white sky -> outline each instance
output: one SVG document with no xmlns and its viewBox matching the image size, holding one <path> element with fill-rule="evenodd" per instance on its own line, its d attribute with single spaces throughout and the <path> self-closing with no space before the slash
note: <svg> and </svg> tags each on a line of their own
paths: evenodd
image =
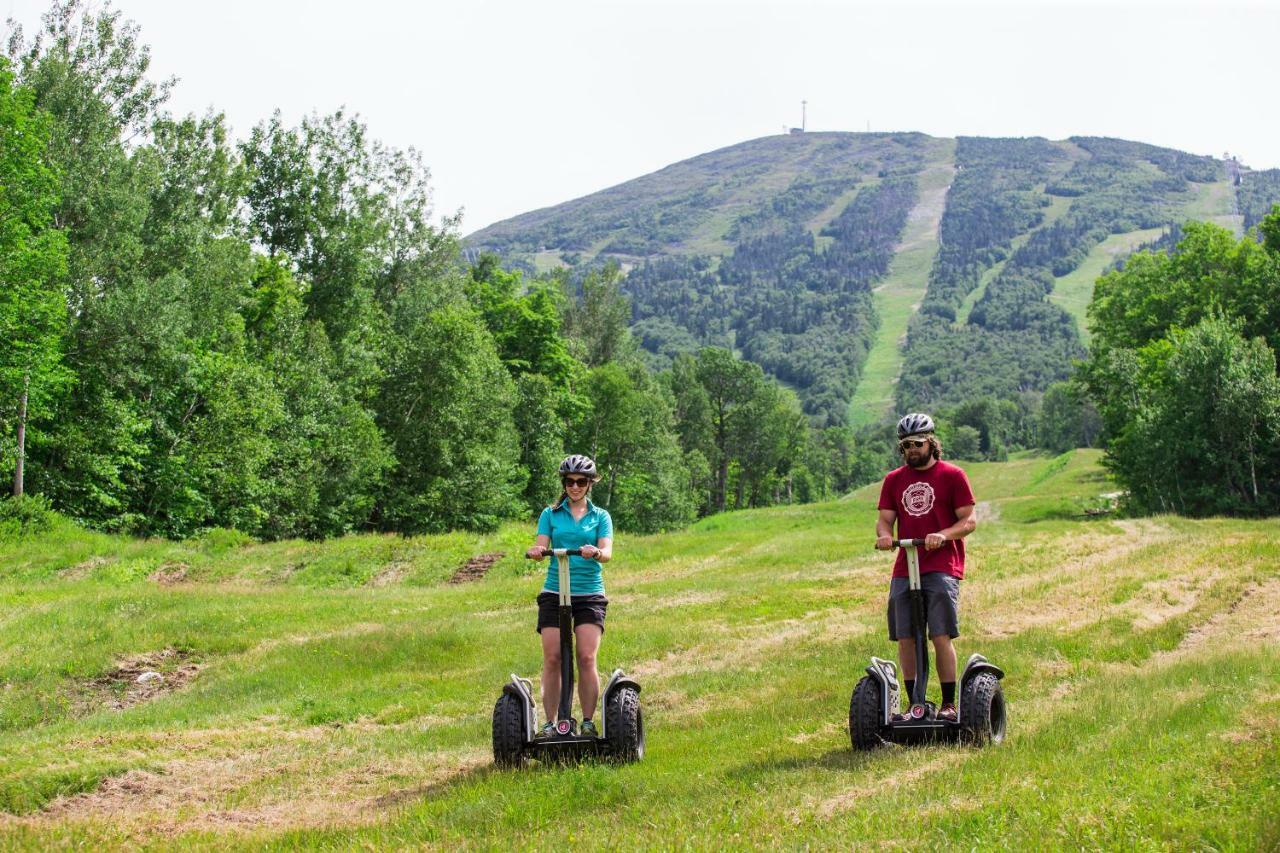
<svg viewBox="0 0 1280 853">
<path fill-rule="evenodd" d="M 986 5 L 734 0 L 635 2 L 616 0 L 474 0 L 470 2 L 334 2 L 330 0 L 118 0 L 113 6 L 137 22 L 152 50 L 155 75 L 181 78 L 169 106 L 176 112 L 222 110 L 239 137 L 278 107 L 290 124 L 311 111 L 328 112 L 344 105 L 365 119 L 373 136 L 389 144 L 420 149 L 432 171 L 438 213 L 464 208 L 463 234 L 516 214 L 568 200 L 644 174 L 687 157 L 800 124 L 800 99 L 807 99 L 810 130 L 916 130 L 938 136 L 1110 135 L 1219 156 L 1228 150 L 1254 168 L 1280 167 L 1280 112 L 1274 108 L 1274 84 L 1280 72 L 1280 2 L 1230 6 L 1163 2 Z M 0 9 L 32 31 L 47 5 L 43 0 L 0 0 Z"/>
</svg>

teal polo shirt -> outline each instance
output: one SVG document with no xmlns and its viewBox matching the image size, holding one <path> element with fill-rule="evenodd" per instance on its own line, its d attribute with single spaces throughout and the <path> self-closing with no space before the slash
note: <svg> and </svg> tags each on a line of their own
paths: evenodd
<svg viewBox="0 0 1280 853">
<path fill-rule="evenodd" d="M 557 507 L 546 507 L 539 518 L 537 534 L 548 536 L 553 548 L 577 549 L 585 545 L 598 546 L 599 540 L 613 537 L 613 527 L 611 517 L 607 510 L 597 507 L 588 499 L 586 512 L 580 520 L 575 520 L 566 499 Z M 571 595 L 604 594 L 601 562 L 572 555 L 569 559 Z M 551 556 L 543 591 L 559 593 L 558 565 L 555 557 Z"/>
</svg>

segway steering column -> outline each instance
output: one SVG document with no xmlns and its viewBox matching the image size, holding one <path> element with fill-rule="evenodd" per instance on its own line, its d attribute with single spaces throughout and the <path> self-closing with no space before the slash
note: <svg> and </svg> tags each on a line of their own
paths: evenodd
<svg viewBox="0 0 1280 853">
<path fill-rule="evenodd" d="M 917 547 L 924 547 L 925 539 L 921 538 L 894 540 L 892 546 L 904 548 L 907 557 L 909 592 L 911 607 L 912 635 L 915 641 L 916 651 L 916 676 L 911 697 L 912 715 L 917 718 L 923 714 L 929 674 L 929 659 L 926 632 L 927 624 L 924 597 L 921 584 Z M 915 713 L 918 708 L 922 713 Z"/>
<path fill-rule="evenodd" d="M 572 607 L 569 557 L 581 555 L 580 549 L 551 549 L 558 562 L 559 610 L 560 648 L 561 654 L 561 691 L 557 719 L 557 732 L 562 735 L 570 734 L 574 728 L 574 721 L 572 717 L 572 701 L 574 685 L 574 664 Z"/>
</svg>

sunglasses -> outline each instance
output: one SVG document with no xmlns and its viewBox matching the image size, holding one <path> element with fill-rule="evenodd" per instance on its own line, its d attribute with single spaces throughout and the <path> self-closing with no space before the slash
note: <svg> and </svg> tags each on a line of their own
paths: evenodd
<svg viewBox="0 0 1280 853">
<path fill-rule="evenodd" d="M 918 449 L 928 444 L 928 441 L 924 439 L 909 439 L 899 442 L 899 448 L 903 450 L 907 449 L 909 447 Z"/>
<path fill-rule="evenodd" d="M 562 483 L 567 487 L 583 488 L 589 486 L 593 481 L 588 478 L 563 478 Z"/>
</svg>

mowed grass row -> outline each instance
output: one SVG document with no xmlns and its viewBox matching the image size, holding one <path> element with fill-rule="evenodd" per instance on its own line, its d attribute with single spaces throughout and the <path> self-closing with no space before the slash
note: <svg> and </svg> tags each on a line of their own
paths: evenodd
<svg viewBox="0 0 1280 853">
<path fill-rule="evenodd" d="M 907 845 L 1259 849 L 1280 843 L 1280 616 L 1280 522 L 1083 519 L 1080 511 L 1112 488 L 1091 452 L 971 467 L 983 521 L 970 543 L 969 577 L 964 583 L 961 657 L 979 649 L 1006 668 L 1011 737 L 998 748 L 931 747 L 852 754 L 845 728 L 849 693 L 871 654 L 891 655 L 882 620 L 889 556 L 871 551 L 875 486 L 836 503 L 719 515 L 678 534 L 619 538 L 617 560 L 606 568 L 611 606 L 601 668 L 623 665 L 641 679 L 649 740 L 645 761 L 625 768 L 605 764 L 496 771 L 489 752 L 489 711 L 508 672 L 534 676 L 540 666 L 531 606 L 541 576 L 504 557 L 482 581 L 452 587 L 423 573 L 382 588 L 369 586 L 387 562 L 383 537 L 361 537 L 314 548 L 371 553 L 376 567 L 345 574 L 348 586 L 308 584 L 270 569 L 302 544 L 237 545 L 199 562 L 208 544 L 134 543 L 137 574 L 122 580 L 105 563 L 81 576 L 33 555 L 61 549 L 81 564 L 106 543 L 96 538 L 73 554 L 70 532 L 6 551 L 0 655 L 0 832 L 6 845 L 315 846 L 561 847 Z M 201 668 L 183 688 L 116 711 L 90 683 L 125 657 L 174 648 Z M 187 559 L 189 580 L 162 587 L 143 572 L 175 553 Z M 476 553 L 520 546 L 529 530 L 514 526 L 493 537 L 470 539 Z M 393 545 L 428 553 L 432 536 Z M 230 570 L 242 553 L 245 575 Z"/>
</svg>

